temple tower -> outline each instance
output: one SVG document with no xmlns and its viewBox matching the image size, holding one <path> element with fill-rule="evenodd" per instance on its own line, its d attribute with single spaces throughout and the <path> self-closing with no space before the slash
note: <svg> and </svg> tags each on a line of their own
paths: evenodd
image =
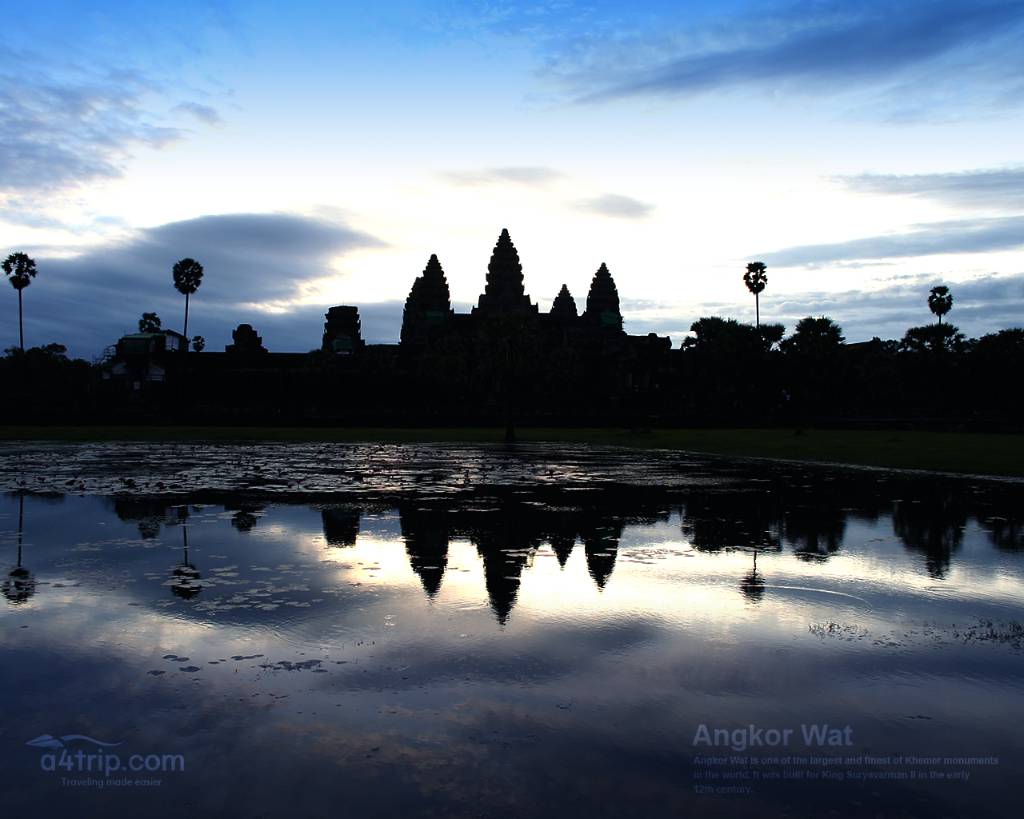
<svg viewBox="0 0 1024 819">
<path fill-rule="evenodd" d="M 566 285 L 564 283 L 553 302 L 549 314 L 551 318 L 561 324 L 574 324 L 578 317 L 578 312 L 576 304 Z"/>
<path fill-rule="evenodd" d="M 225 352 L 235 354 L 266 354 L 267 350 L 262 343 L 262 339 L 251 325 L 242 323 L 232 333 L 233 343 L 226 346 Z"/>
<path fill-rule="evenodd" d="M 336 306 L 329 309 L 325 316 L 326 320 L 323 337 L 322 348 L 323 352 L 331 352 L 343 355 L 350 355 L 361 351 L 365 345 L 361 337 L 361 324 L 357 307 L 351 306 Z"/>
<path fill-rule="evenodd" d="M 537 314 L 537 306 L 532 304 L 524 289 L 522 268 L 517 250 L 513 244 L 507 229 L 503 229 L 494 248 L 488 268 L 485 290 L 473 311 L 474 315 L 497 315 L 515 313 L 528 313 Z"/>
<path fill-rule="evenodd" d="M 617 290 L 613 279 L 606 265 L 603 262 L 593 278 L 586 302 L 586 308 L 582 316 L 584 323 L 590 326 L 622 331 L 622 318 Z"/>
<path fill-rule="evenodd" d="M 449 287 L 442 267 L 436 255 L 432 254 L 421 276 L 416 278 L 405 304 L 401 334 L 401 342 L 406 343 L 423 340 L 431 330 L 445 326 L 452 315 Z"/>
</svg>

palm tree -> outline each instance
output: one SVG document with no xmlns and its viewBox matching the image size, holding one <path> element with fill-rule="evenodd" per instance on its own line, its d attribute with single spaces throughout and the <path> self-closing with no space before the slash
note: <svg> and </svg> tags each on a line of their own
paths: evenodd
<svg viewBox="0 0 1024 819">
<path fill-rule="evenodd" d="M 756 324 L 759 328 L 759 294 L 765 289 L 767 281 L 766 266 L 762 261 L 748 263 L 743 278 L 748 290 L 755 295 Z"/>
<path fill-rule="evenodd" d="M 24 352 L 23 319 L 22 308 L 22 291 L 31 283 L 31 279 L 37 275 L 36 262 L 24 253 L 18 252 L 9 255 L 2 264 L 3 270 L 8 277 L 12 286 L 18 291 L 19 331 L 19 345 L 22 352 Z"/>
<path fill-rule="evenodd" d="M 203 275 L 203 268 L 201 264 L 190 258 L 183 258 L 176 263 L 173 268 L 174 287 L 185 296 L 185 318 L 183 332 L 186 342 L 186 350 L 188 341 L 187 331 L 189 300 L 190 295 L 196 292 L 200 285 Z"/>
<path fill-rule="evenodd" d="M 928 299 L 928 304 L 930 311 L 938 317 L 938 323 L 942 324 L 942 316 L 951 310 L 953 303 L 953 296 L 947 286 L 936 286 L 931 289 Z"/>
</svg>

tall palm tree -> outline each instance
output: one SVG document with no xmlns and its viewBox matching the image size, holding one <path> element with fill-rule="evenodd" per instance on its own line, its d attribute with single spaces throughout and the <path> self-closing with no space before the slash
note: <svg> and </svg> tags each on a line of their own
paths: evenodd
<svg viewBox="0 0 1024 819">
<path fill-rule="evenodd" d="M 763 262 L 756 261 L 747 264 L 746 271 L 743 277 L 744 282 L 750 292 L 755 295 L 756 324 L 759 328 L 759 294 L 765 289 L 767 281 L 766 266 Z"/>
<path fill-rule="evenodd" d="M 931 289 L 928 299 L 928 304 L 930 311 L 938 317 L 938 323 L 942 324 L 942 316 L 951 310 L 953 303 L 953 296 L 947 286 L 936 286 Z"/>
<path fill-rule="evenodd" d="M 183 332 L 187 351 L 188 338 L 187 331 L 189 300 L 190 295 L 196 292 L 200 285 L 203 275 L 203 266 L 192 258 L 183 258 L 176 263 L 173 268 L 173 279 L 175 288 L 185 296 L 185 318 Z"/>
<path fill-rule="evenodd" d="M 22 291 L 31 283 L 31 279 L 37 275 L 36 262 L 24 253 L 16 252 L 9 255 L 1 265 L 11 284 L 18 291 L 19 337 L 19 345 L 22 352 L 24 352 L 23 319 L 22 306 Z"/>
</svg>

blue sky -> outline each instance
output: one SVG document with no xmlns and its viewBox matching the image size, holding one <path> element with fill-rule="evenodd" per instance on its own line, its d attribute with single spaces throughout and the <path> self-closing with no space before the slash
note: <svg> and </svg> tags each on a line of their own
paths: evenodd
<svg viewBox="0 0 1024 819">
<path fill-rule="evenodd" d="M 23 250 L 36 257 L 41 274 L 25 294 L 27 343 L 62 341 L 76 354 L 93 357 L 152 309 L 177 328 L 183 307 L 169 276 L 174 260 L 191 255 L 206 265 L 206 280 L 191 304 L 190 327 L 218 350 L 239 322 L 255 324 L 272 350 L 307 350 L 318 346 L 324 312 L 330 304 L 359 304 L 369 341 L 397 341 L 403 299 L 431 253 L 439 254 L 457 304 L 464 309 L 480 294 L 491 248 L 501 228 L 508 227 L 521 253 L 528 292 L 546 309 L 564 281 L 580 302 L 596 267 L 606 261 L 618 284 L 628 331 L 669 333 L 677 344 L 698 316 L 716 314 L 752 320 L 754 303 L 740 280 L 746 261 L 762 258 L 770 267 L 761 316 L 792 326 L 804 315 L 830 314 L 853 340 L 901 336 L 906 327 L 931 320 L 924 300 L 931 285 L 948 283 L 957 299 L 950 318 L 971 336 L 1020 324 L 1024 299 L 1024 57 L 1024 0 L 970 0 L 882 2 L 387 3 L 378 8 L 347 2 L 17 3 L 4 1 L 0 75 L 0 251 Z M 0 345 L 16 342 L 16 293 L 8 287 L 0 303 Z"/>
</svg>

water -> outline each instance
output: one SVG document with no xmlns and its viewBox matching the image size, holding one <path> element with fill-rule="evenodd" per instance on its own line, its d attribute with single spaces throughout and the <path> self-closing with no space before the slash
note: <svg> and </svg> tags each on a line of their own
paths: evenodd
<svg viewBox="0 0 1024 819">
<path fill-rule="evenodd" d="M 0 556 L 6 564 L 0 614 L 1 765 L 5 807 L 89 815 L 630 816 L 1015 816 L 1014 779 L 1021 767 L 1024 673 L 1024 538 L 1020 484 L 571 447 L 111 446 L 88 447 L 7 446 L 0 456 Z"/>
</svg>

